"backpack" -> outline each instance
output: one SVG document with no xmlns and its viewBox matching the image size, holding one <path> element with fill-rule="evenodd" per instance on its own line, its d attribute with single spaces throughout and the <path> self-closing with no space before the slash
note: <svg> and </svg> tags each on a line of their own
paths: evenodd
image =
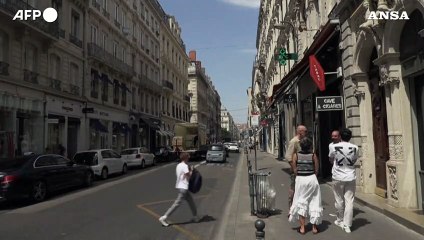
<svg viewBox="0 0 424 240">
<path fill-rule="evenodd" d="M 199 192 L 202 186 L 202 177 L 200 173 L 197 169 L 193 169 L 191 176 L 189 180 L 189 190 L 190 192 L 195 193 Z"/>
</svg>

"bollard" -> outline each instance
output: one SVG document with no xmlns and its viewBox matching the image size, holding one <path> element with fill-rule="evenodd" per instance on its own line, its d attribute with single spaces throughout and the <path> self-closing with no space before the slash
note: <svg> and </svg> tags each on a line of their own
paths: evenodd
<svg viewBox="0 0 424 240">
<path fill-rule="evenodd" d="M 256 235 L 256 240 L 264 240 L 265 238 L 265 232 L 264 230 L 265 226 L 265 222 L 263 220 L 259 220 L 259 219 L 255 221 Z"/>
</svg>

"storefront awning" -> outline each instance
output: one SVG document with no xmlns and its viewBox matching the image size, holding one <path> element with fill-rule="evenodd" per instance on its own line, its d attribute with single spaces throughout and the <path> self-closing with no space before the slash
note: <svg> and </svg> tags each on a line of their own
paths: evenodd
<svg viewBox="0 0 424 240">
<path fill-rule="evenodd" d="M 148 118 L 142 117 L 140 119 L 140 126 L 148 126 L 152 129 L 157 130 L 159 130 L 159 128 L 158 124 L 157 124 Z"/>
<path fill-rule="evenodd" d="M 322 28 L 320 32 L 314 37 L 315 39 L 313 43 L 312 43 L 304 54 L 303 58 L 292 67 L 288 74 L 283 77 L 279 84 L 274 85 L 278 87 L 274 88 L 273 89 L 272 97 L 273 101 L 270 105 L 271 107 L 275 102 L 275 100 L 279 98 L 285 89 L 298 77 L 304 73 L 309 66 L 309 56 L 312 54 L 316 54 L 331 38 L 335 33 L 336 24 L 331 24 L 329 20 Z"/>
<path fill-rule="evenodd" d="M 90 119 L 90 127 L 97 131 L 101 132 L 108 133 L 108 131 L 107 127 L 102 124 L 98 119 Z"/>
</svg>

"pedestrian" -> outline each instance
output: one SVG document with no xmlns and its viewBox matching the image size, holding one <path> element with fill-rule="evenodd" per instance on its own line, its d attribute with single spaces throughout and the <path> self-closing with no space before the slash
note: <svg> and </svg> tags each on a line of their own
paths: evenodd
<svg viewBox="0 0 424 240">
<path fill-rule="evenodd" d="M 179 192 L 177 197 L 172 206 L 168 209 L 164 215 L 159 218 L 159 220 L 164 227 L 169 226 L 169 224 L 166 220 L 180 205 L 183 199 L 187 201 L 191 210 L 193 217 L 192 221 L 197 222 L 199 221 L 197 215 L 197 209 L 194 201 L 191 194 L 188 190 L 189 180 L 193 170 L 193 168 L 189 167 L 187 163 L 190 157 L 189 153 L 183 152 L 180 156 L 181 162 L 177 165 L 176 170 L 176 188 Z"/>
<path fill-rule="evenodd" d="M 300 151 L 300 147 L 299 143 L 301 139 L 302 139 L 306 136 L 307 132 L 307 128 L 303 125 L 298 125 L 296 129 L 296 136 L 295 136 L 290 140 L 288 144 L 287 149 L 285 156 L 286 161 L 287 160 L 291 167 L 290 183 L 289 190 L 289 197 L 288 195 L 289 201 L 289 208 L 291 207 L 293 199 L 295 188 L 295 178 L 294 169 L 292 163 L 294 153 L 296 153 Z"/>
<path fill-rule="evenodd" d="M 333 190 L 335 198 L 335 207 L 337 211 L 337 218 L 334 225 L 340 226 L 347 234 L 351 232 L 353 213 L 353 205 L 356 187 L 356 174 L 354 165 L 358 158 L 358 146 L 355 145 L 349 142 L 352 136 L 352 132 L 348 129 L 344 129 L 340 131 L 341 142 L 334 144 L 332 151 L 330 154 L 330 159 L 333 163 L 332 172 L 333 186 Z"/>
<path fill-rule="evenodd" d="M 292 166 L 293 164 L 294 173 L 296 177 L 295 182 L 295 191 L 292 205 L 289 212 L 289 221 L 292 222 L 299 220 L 300 225 L 298 232 L 302 235 L 306 233 L 305 222 L 306 217 L 308 217 L 313 226 L 312 231 L 315 235 L 319 232 L 317 225 L 321 224 L 322 214 L 323 209 L 322 208 L 320 187 L 317 178 L 319 163 L 316 155 L 312 150 L 312 142 L 309 138 L 305 137 L 299 143 L 301 151 L 293 154 Z"/>
<path fill-rule="evenodd" d="M 332 130 L 331 137 L 332 142 L 329 145 L 329 154 L 328 156 L 330 157 L 330 153 L 333 151 L 334 145 L 335 144 L 340 142 L 341 140 L 340 135 L 340 131 L 338 130 L 334 130 L 333 132 Z M 332 163 L 334 162 L 331 162 L 331 158 L 330 158 L 330 162 Z"/>
</svg>

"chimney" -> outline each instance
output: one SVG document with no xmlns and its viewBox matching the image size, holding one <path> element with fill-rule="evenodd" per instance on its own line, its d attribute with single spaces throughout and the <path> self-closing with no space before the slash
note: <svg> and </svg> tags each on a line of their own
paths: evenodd
<svg viewBox="0 0 424 240">
<path fill-rule="evenodd" d="M 196 62 L 196 51 L 195 50 L 191 50 L 189 53 L 189 57 L 190 61 L 194 62 L 195 60 Z"/>
</svg>

